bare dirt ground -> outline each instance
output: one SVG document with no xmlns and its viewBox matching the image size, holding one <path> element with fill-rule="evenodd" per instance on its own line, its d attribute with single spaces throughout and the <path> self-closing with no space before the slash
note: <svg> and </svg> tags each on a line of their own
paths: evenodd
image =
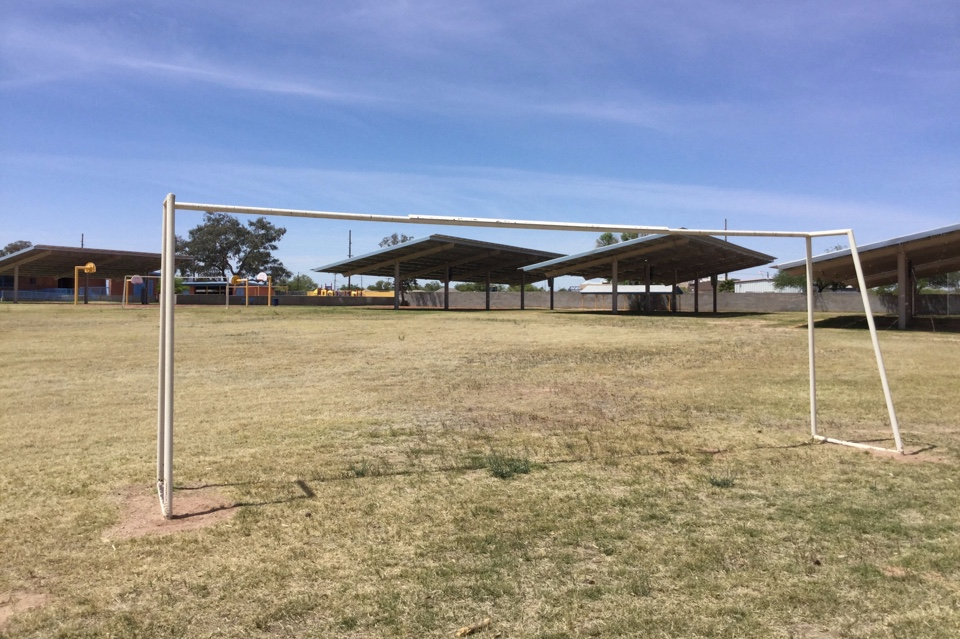
<svg viewBox="0 0 960 639">
<path fill-rule="evenodd" d="M 150 535 L 164 535 L 204 528 L 229 519 L 237 512 L 236 504 L 227 499 L 214 488 L 178 489 L 174 494 L 174 517 L 168 520 L 162 516 L 157 495 L 152 487 L 132 486 L 117 491 L 115 497 L 121 508 L 121 518 L 117 524 L 105 532 L 104 538 L 108 540 L 127 539 Z"/>
<path fill-rule="evenodd" d="M 906 449 L 904 454 L 894 451 L 870 449 L 868 451 L 870 455 L 880 458 L 890 459 L 900 463 L 949 463 L 947 459 L 932 453 L 930 448 L 922 448 L 918 449 Z"/>
<path fill-rule="evenodd" d="M 0 630 L 4 626 L 11 617 L 17 613 L 45 605 L 50 599 L 49 595 L 36 593 L 20 592 L 14 592 L 0 593 Z"/>
<path fill-rule="evenodd" d="M 104 534 L 104 539 L 109 541 L 134 538 L 149 535 L 166 535 L 184 531 L 198 530 L 229 519 L 237 512 L 237 506 L 213 488 L 180 489 L 175 494 L 174 509 L 175 515 L 169 519 L 162 517 L 157 496 L 152 487 L 132 486 L 118 490 L 114 496 L 121 509 L 121 520 Z M 17 613 L 44 606 L 52 599 L 48 594 L 15 591 L 0 593 L 0 630 Z"/>
</svg>

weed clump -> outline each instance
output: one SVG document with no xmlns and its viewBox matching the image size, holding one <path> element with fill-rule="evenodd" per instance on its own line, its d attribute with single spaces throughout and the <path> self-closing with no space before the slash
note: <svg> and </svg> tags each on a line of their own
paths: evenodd
<svg viewBox="0 0 960 639">
<path fill-rule="evenodd" d="M 734 473 L 728 472 L 720 474 L 710 474 L 707 479 L 709 484 L 714 487 L 724 489 L 733 487 L 736 482 L 736 477 Z"/>
<path fill-rule="evenodd" d="M 528 457 L 511 457 L 495 452 L 491 452 L 485 458 L 486 466 L 492 476 L 502 479 L 507 479 L 519 474 L 527 474 L 531 472 L 532 468 L 532 463 Z"/>
</svg>

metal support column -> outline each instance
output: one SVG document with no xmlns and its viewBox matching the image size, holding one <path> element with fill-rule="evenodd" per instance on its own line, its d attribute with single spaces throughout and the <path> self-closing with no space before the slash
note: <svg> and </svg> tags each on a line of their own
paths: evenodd
<svg viewBox="0 0 960 639">
<path fill-rule="evenodd" d="M 451 268 L 448 263 L 445 270 L 444 291 L 444 310 L 449 310 L 449 294 L 451 275 Z"/>
<path fill-rule="evenodd" d="M 678 276 L 677 269 L 675 269 L 674 272 L 673 284 L 671 292 L 671 312 L 678 313 L 677 302 Z"/>
<path fill-rule="evenodd" d="M 489 311 L 491 308 L 491 290 L 490 292 L 491 284 L 490 273 L 488 272 L 485 278 L 485 310 Z"/>
<path fill-rule="evenodd" d="M 898 253 L 897 260 L 898 258 L 898 329 L 903 330 L 908 328 L 909 324 L 912 319 L 913 313 L 912 295 L 914 287 L 911 265 L 905 252 L 901 249 Z"/>
<path fill-rule="evenodd" d="M 612 272 L 611 278 L 612 292 L 612 305 L 611 310 L 615 315 L 618 311 L 618 260 L 614 259 L 611 266 Z"/>
<path fill-rule="evenodd" d="M 645 266 L 645 312 L 651 312 L 651 279 L 652 275 L 651 270 L 651 266 L 648 261 Z"/>
<path fill-rule="evenodd" d="M 693 289 L 694 295 L 694 313 L 699 315 L 699 283 L 700 277 L 698 273 L 694 280 L 694 285 Z"/>
<path fill-rule="evenodd" d="M 712 311 L 715 315 L 718 311 L 718 274 L 713 274 L 710 278 L 712 288 L 713 298 L 712 307 Z"/>
<path fill-rule="evenodd" d="M 400 262 L 396 261 L 394 265 L 394 310 L 398 310 L 400 307 L 400 291 L 401 287 L 400 272 Z"/>
<path fill-rule="evenodd" d="M 550 277 L 548 280 L 549 292 L 550 290 L 549 297 L 549 307 L 551 311 L 554 310 L 554 278 Z"/>
<path fill-rule="evenodd" d="M 520 283 L 520 309 L 525 311 L 525 272 L 521 270 L 520 275 L 521 280 Z"/>
<path fill-rule="evenodd" d="M 14 303 L 18 303 L 19 299 L 19 265 L 14 266 L 14 295 L 13 299 Z"/>
</svg>

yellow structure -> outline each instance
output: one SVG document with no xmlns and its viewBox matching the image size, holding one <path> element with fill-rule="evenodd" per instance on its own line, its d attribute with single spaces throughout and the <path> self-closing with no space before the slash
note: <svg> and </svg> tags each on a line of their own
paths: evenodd
<svg viewBox="0 0 960 639">
<path fill-rule="evenodd" d="M 74 288 L 74 305 L 78 304 L 79 275 L 81 268 L 85 274 L 96 273 L 96 267 L 93 262 L 89 262 L 84 265 L 75 267 Z"/>
<path fill-rule="evenodd" d="M 370 291 L 358 289 L 342 290 L 337 290 L 318 287 L 319 288 L 306 292 L 307 296 L 320 296 L 324 297 L 329 296 L 369 297 L 393 297 L 393 292 L 386 293 L 374 291 Z"/>
<path fill-rule="evenodd" d="M 233 275 L 227 287 L 226 304 L 229 307 L 229 287 L 233 285 L 235 289 L 241 286 L 244 288 L 245 296 L 245 306 L 249 306 L 249 288 L 250 284 L 249 280 L 238 275 Z M 267 304 L 270 305 L 273 291 L 272 282 L 272 276 L 261 273 L 256 277 L 258 288 L 263 282 L 267 282 L 268 291 L 267 296 Z"/>
</svg>

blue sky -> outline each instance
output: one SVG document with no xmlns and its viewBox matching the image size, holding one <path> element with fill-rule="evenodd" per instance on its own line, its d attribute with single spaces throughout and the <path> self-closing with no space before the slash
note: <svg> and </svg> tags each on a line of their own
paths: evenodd
<svg viewBox="0 0 960 639">
<path fill-rule="evenodd" d="M 949 1 L 742 2 L 682 1 L 376 1 L 322 2 L 11 0 L 0 6 L 0 245 L 22 239 L 39 244 L 76 245 L 115 249 L 159 251 L 161 200 L 171 191 L 182 201 L 400 215 L 423 214 L 719 228 L 786 230 L 853 228 L 861 244 L 960 222 L 960 3 Z M 295 273 L 346 257 L 349 229 L 355 255 L 375 250 L 381 237 L 397 231 L 419 237 L 436 232 L 571 253 L 591 248 L 596 234 L 388 225 L 274 218 L 288 230 L 277 256 Z M 803 240 L 739 239 L 743 244 L 785 260 L 803 257 Z M 176 231 L 184 237 L 202 216 L 181 212 Z M 823 239 L 818 250 L 838 242 Z"/>
</svg>

